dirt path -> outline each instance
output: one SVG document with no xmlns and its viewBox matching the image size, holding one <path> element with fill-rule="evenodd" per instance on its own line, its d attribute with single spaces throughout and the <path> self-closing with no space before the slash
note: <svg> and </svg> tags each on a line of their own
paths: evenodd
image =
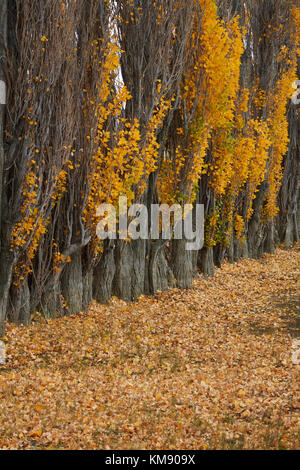
<svg viewBox="0 0 300 470">
<path fill-rule="evenodd" d="M 114 298 L 108 306 L 92 305 L 88 314 L 46 322 L 37 315 L 31 328 L 8 326 L 6 335 L 8 362 L 0 370 L 0 448 L 37 449 L 41 448 L 58 449 L 241 449 L 271 449 L 300 448 L 299 366 L 292 363 L 292 346 L 299 333 L 299 321 L 295 314 L 299 313 L 300 275 L 300 246 L 289 252 L 278 250 L 274 256 L 269 255 L 258 261 L 245 260 L 238 264 L 225 264 L 213 279 L 198 278 L 190 290 L 175 290 L 152 297 L 143 297 L 136 303 L 130 305 Z"/>
</svg>

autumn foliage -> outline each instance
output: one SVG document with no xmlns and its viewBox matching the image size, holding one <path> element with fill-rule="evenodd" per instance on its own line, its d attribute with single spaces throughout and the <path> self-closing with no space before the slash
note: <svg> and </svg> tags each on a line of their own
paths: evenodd
<svg viewBox="0 0 300 470">
<path fill-rule="evenodd" d="M 284 178 L 290 178 L 285 166 L 291 147 L 299 161 L 299 142 L 291 144 L 289 126 L 297 126 L 297 112 L 289 119 L 288 110 L 297 74 L 299 47 L 299 7 L 295 1 L 232 2 L 223 0 L 186 0 L 179 2 L 158 0 L 142 3 L 136 0 L 103 1 L 16 0 L 6 3 L 3 30 L 6 58 L 2 65 L 8 92 L 3 131 L 2 211 L 0 296 L 1 300 L 0 324 L 7 317 L 13 321 L 29 323 L 31 315 L 37 311 L 50 318 L 57 314 L 76 313 L 86 308 L 93 298 L 106 302 L 113 294 L 131 301 L 143 293 L 154 293 L 172 286 L 189 286 L 198 268 L 206 274 L 212 274 L 214 264 L 220 265 L 226 257 L 231 260 L 246 256 L 258 257 L 265 251 L 272 251 L 276 241 L 287 241 L 286 232 L 294 232 L 287 245 L 297 240 L 299 233 L 295 216 L 290 227 L 280 225 L 278 236 L 276 229 L 280 207 L 278 196 Z M 152 242 L 131 243 L 126 241 L 102 242 L 96 237 L 97 207 L 102 203 L 116 204 L 120 195 L 127 197 L 129 203 L 204 203 L 206 212 L 205 247 L 192 258 L 173 241 L 163 245 Z M 297 185 L 290 195 L 293 200 Z"/>
</svg>

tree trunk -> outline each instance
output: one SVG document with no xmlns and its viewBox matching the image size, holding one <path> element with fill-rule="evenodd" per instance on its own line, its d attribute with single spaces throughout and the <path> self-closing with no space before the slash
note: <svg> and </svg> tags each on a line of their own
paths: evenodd
<svg viewBox="0 0 300 470">
<path fill-rule="evenodd" d="M 130 242 L 126 242 L 122 240 L 116 240 L 115 257 L 115 261 L 116 269 L 113 284 L 113 291 L 116 296 L 123 300 L 130 301 L 134 300 L 144 292 L 145 278 L 146 240 L 133 240 Z"/>
<path fill-rule="evenodd" d="M 166 258 L 165 251 L 166 242 L 162 240 L 157 240 L 154 242 L 152 242 L 149 248 L 149 263 L 147 263 L 147 284 L 145 284 L 145 293 L 150 294 L 155 294 L 159 291 L 165 291 L 169 289 L 169 287 L 176 287 L 176 282 L 173 273 Z"/>
<path fill-rule="evenodd" d="M 259 258 L 263 255 L 264 237 L 264 229 L 263 225 L 261 221 L 261 213 L 263 201 L 265 195 L 267 190 L 267 184 L 265 181 L 261 186 L 254 201 L 253 206 L 253 214 L 248 226 L 247 237 L 249 253 L 250 257 L 255 259 Z"/>
<path fill-rule="evenodd" d="M 67 304 L 67 313 L 73 315 L 78 313 L 83 310 L 83 286 L 82 263 L 82 254 L 80 250 L 71 256 L 71 262 L 66 264 L 63 273 L 61 277 L 61 292 Z"/>
<path fill-rule="evenodd" d="M 56 318 L 57 314 L 63 314 L 63 308 L 60 295 L 61 294 L 59 278 L 59 275 L 53 275 L 44 288 L 40 304 L 38 308 L 44 316 L 45 318 L 50 319 Z"/>
<path fill-rule="evenodd" d="M 14 258 L 8 247 L 2 247 L 0 257 L 0 337 L 3 336 L 4 330 L 4 322 L 7 315 L 9 294 L 11 284 L 12 280 L 14 265 Z"/>
<path fill-rule="evenodd" d="M 112 296 L 113 286 L 113 282 L 116 270 L 114 256 L 115 245 L 114 241 L 110 241 L 105 243 L 104 251 L 94 271 L 93 284 L 93 297 L 97 302 L 102 303 L 107 303 Z"/>
<path fill-rule="evenodd" d="M 292 246 L 294 242 L 299 240 L 299 234 L 300 230 L 299 219 L 300 189 L 300 116 L 295 105 L 290 103 L 288 112 L 289 124 L 289 148 L 284 160 L 284 169 L 282 185 L 279 194 L 279 205 L 280 211 L 277 220 L 277 229 L 279 240 L 285 244 L 285 248 L 288 249 Z"/>
<path fill-rule="evenodd" d="M 173 240 L 172 245 L 172 257 L 171 264 L 172 270 L 175 280 L 177 287 L 182 288 L 187 288 L 192 286 L 194 274 L 193 255 L 193 251 L 186 251 L 186 240 Z"/>
<path fill-rule="evenodd" d="M 28 278 L 26 278 L 21 286 L 12 286 L 10 290 L 9 302 L 8 309 L 8 319 L 10 322 L 22 324 L 26 326 L 30 324 L 31 317 L 31 313 L 30 292 L 28 282 Z"/>
<path fill-rule="evenodd" d="M 215 269 L 214 266 L 214 260 L 213 247 L 209 247 L 211 248 L 204 248 L 200 251 L 199 256 L 199 266 L 201 271 L 204 275 L 205 277 L 209 277 L 214 276 Z"/>
<path fill-rule="evenodd" d="M 83 271 L 83 293 L 82 304 L 82 308 L 85 312 L 87 310 L 93 299 L 93 274 L 92 270 L 87 271 L 87 272 Z"/>
<path fill-rule="evenodd" d="M 274 219 L 273 219 L 266 225 L 265 229 L 266 235 L 264 243 L 264 252 L 271 254 L 274 254 L 275 252 L 275 234 Z"/>
<path fill-rule="evenodd" d="M 5 258 L 5 253 L 2 253 L 3 248 L 1 239 L 0 270 L 0 336 L 3 336 L 4 326 L 4 322 L 6 314 L 8 294 L 9 286 L 7 282 L 7 270 L 9 264 Z M 7 36 L 7 0 L 2 0 L 0 4 L 0 80 L 4 83 L 6 83 L 4 69 L 4 57 L 6 56 Z M 3 184 L 4 180 L 3 176 L 5 156 L 3 134 L 4 128 L 5 104 L 0 104 L 0 233 L 1 235 L 2 217 L 2 200 Z"/>
</svg>

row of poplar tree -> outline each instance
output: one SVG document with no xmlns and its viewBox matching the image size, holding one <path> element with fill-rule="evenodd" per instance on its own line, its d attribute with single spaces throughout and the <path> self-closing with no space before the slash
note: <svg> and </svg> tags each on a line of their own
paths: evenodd
<svg viewBox="0 0 300 470">
<path fill-rule="evenodd" d="M 299 183 L 299 108 L 291 99 L 299 70 L 300 10 L 297 0 L 63 0 L 0 0 L 0 80 L 6 84 L 6 103 L 0 106 L 0 328 L 3 332 L 5 318 L 28 325 L 32 313 L 38 311 L 47 317 L 78 312 L 87 308 L 92 299 L 105 303 L 114 295 L 129 301 L 144 293 L 150 294 L 173 286 L 188 287 L 199 271 L 213 276 L 215 265 L 220 266 L 225 258 L 234 261 L 242 257 L 259 257 L 265 252 L 272 252 L 277 241 L 289 248 L 299 237 L 300 226 Z M 120 195 L 127 197 L 129 204 L 178 203 L 200 203 L 205 205 L 205 247 L 197 252 L 186 251 L 186 240 L 108 240 L 104 242 L 97 238 L 97 207 L 103 203 L 116 204 Z"/>
</svg>

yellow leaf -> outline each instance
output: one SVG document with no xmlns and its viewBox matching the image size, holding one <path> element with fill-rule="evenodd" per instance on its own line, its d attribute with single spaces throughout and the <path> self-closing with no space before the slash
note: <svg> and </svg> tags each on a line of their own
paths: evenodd
<svg viewBox="0 0 300 470">
<path fill-rule="evenodd" d="M 29 434 L 29 437 L 34 438 L 38 438 L 42 436 L 43 432 L 41 428 L 40 428 L 32 430 Z"/>
</svg>

